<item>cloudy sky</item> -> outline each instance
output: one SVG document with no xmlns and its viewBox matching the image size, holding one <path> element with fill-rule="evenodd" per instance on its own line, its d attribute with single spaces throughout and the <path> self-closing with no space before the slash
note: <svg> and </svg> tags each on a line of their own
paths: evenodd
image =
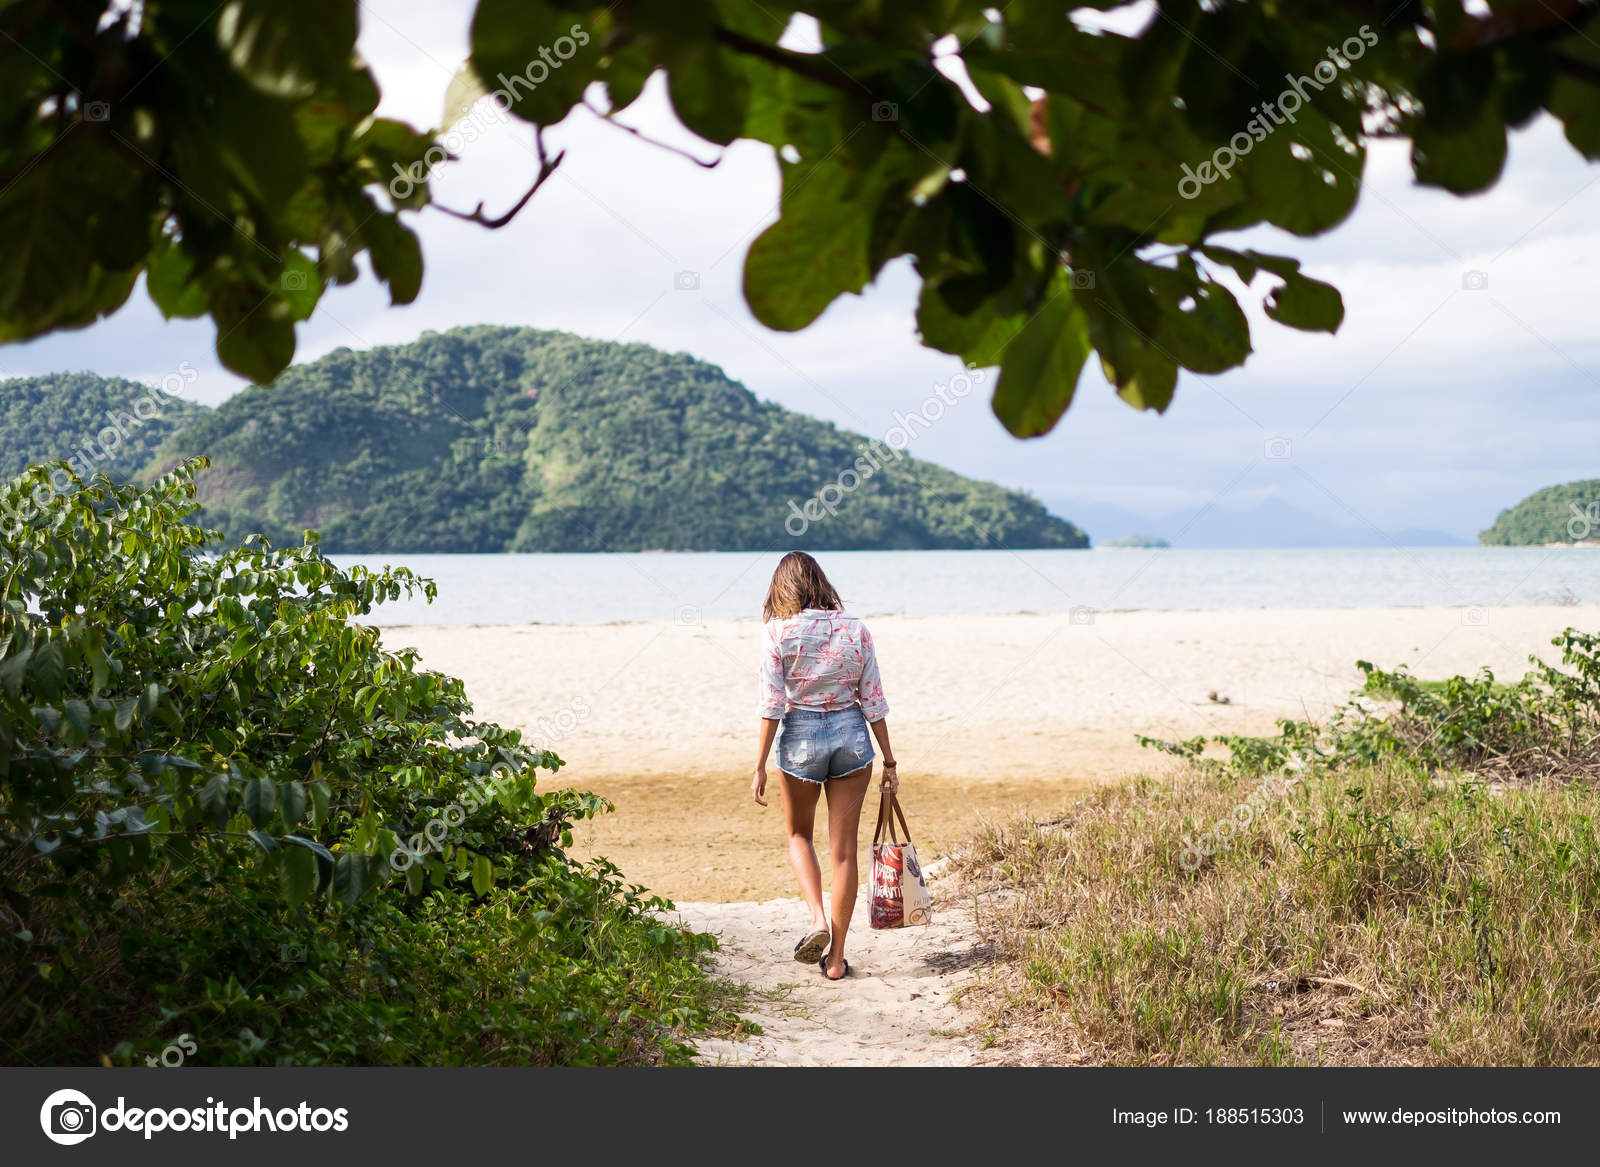
<svg viewBox="0 0 1600 1167">
<path fill-rule="evenodd" d="M 1027 489 L 1049 502 L 1094 499 L 1153 514 L 1213 502 L 1243 508 L 1274 494 L 1349 526 L 1434 528 L 1469 537 L 1533 488 L 1596 474 L 1596 330 L 1591 321 L 1600 266 L 1600 171 L 1585 164 L 1546 120 L 1515 134 L 1505 178 L 1488 194 L 1466 200 L 1413 186 L 1404 145 L 1374 145 L 1360 206 L 1341 228 L 1314 241 L 1265 230 L 1239 237 L 1240 243 L 1301 256 L 1307 270 L 1344 291 L 1347 321 L 1336 339 L 1293 332 L 1252 313 L 1255 353 L 1244 368 L 1217 378 L 1186 376 L 1167 415 L 1139 414 L 1120 403 L 1095 370 L 1086 373 L 1075 404 L 1053 435 L 1022 443 L 1008 436 L 975 393 L 915 442 L 913 452 L 963 472 Z M 741 301 L 740 274 L 747 245 L 776 215 L 777 172 L 767 148 L 746 142 L 726 152 L 716 170 L 703 169 L 578 112 L 546 136 L 568 159 L 517 220 L 495 233 L 428 211 L 413 220 L 422 237 L 428 271 L 417 303 L 395 310 L 372 280 L 330 292 L 300 336 L 299 357 L 410 340 L 424 331 L 480 322 L 539 326 L 686 352 L 717 365 L 762 397 L 876 436 L 961 368 L 957 360 L 919 347 L 914 330 L 915 277 L 904 263 L 892 266 L 863 297 L 845 297 L 802 334 L 774 334 L 756 323 Z M 186 360 L 204 372 L 193 395 L 214 404 L 241 387 L 214 359 L 209 321 L 164 322 L 140 291 L 119 315 L 90 329 L 0 349 L 0 375 L 79 369 L 156 380 Z M 384 89 L 383 113 L 437 126 L 446 85 L 465 56 L 471 0 L 373 0 L 363 5 L 361 47 Z M 530 128 L 510 121 L 494 127 L 434 177 L 438 201 L 468 210 L 481 199 L 492 214 L 516 200 L 535 172 Z M 678 129 L 654 81 L 632 123 L 711 159 L 718 153 Z M 677 275 L 695 272 L 698 289 L 678 289 Z"/>
</svg>

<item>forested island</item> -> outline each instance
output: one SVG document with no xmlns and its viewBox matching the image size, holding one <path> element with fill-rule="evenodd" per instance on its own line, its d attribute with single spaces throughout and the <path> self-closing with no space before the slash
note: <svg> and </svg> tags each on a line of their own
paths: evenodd
<svg viewBox="0 0 1600 1167">
<path fill-rule="evenodd" d="M 1478 536 L 1480 545 L 1526 546 L 1584 543 L 1600 540 L 1600 479 L 1590 479 L 1541 489 L 1500 514 L 1493 525 Z"/>
<path fill-rule="evenodd" d="M 863 436 L 761 400 L 711 364 L 637 344 L 603 342 L 532 328 L 470 326 L 367 352 L 342 349 L 288 370 L 270 386 L 250 386 L 212 410 L 131 382 L 75 373 L 11 382 L 0 435 L 0 464 L 10 476 L 32 462 L 72 457 L 80 468 L 148 482 L 195 454 L 209 457 L 212 469 L 197 476 L 203 521 L 237 539 L 259 531 L 279 543 L 298 543 L 305 528 L 319 529 L 329 552 L 577 552 L 581 551 L 1086 547 L 1087 535 L 1024 493 L 964 477 L 906 453 L 920 432 Z"/>
</svg>

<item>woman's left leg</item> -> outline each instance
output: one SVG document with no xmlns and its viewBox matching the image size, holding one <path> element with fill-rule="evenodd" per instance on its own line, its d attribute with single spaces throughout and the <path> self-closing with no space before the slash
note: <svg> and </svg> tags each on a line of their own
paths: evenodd
<svg viewBox="0 0 1600 1167">
<path fill-rule="evenodd" d="M 813 843 L 815 810 L 822 792 L 822 783 L 805 781 L 780 770 L 780 775 L 789 859 L 803 898 L 812 914 L 812 930 L 817 931 L 825 930 L 827 926 L 823 903 L 820 867 Z"/>
<path fill-rule="evenodd" d="M 826 786 L 829 817 L 829 832 L 832 863 L 832 942 L 828 958 L 828 977 L 836 979 L 844 973 L 844 944 L 852 917 L 859 885 L 858 862 L 858 835 L 861 810 L 871 781 L 872 769 L 870 764 L 860 770 L 828 780 Z"/>
</svg>

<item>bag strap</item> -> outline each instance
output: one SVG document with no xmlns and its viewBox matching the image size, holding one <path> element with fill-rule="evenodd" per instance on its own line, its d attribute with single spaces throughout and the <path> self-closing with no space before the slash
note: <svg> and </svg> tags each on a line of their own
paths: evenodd
<svg viewBox="0 0 1600 1167">
<path fill-rule="evenodd" d="M 881 798 L 878 818 L 873 838 L 874 844 L 883 841 L 886 832 L 888 842 L 899 844 L 902 840 L 896 836 L 895 820 L 898 820 L 900 831 L 904 836 L 904 842 L 908 844 L 912 842 L 909 828 L 896 794 L 886 792 Z"/>
</svg>

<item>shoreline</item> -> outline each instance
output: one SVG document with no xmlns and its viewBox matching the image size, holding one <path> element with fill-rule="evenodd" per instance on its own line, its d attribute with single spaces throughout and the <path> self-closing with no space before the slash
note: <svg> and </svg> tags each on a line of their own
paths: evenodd
<svg viewBox="0 0 1600 1167">
<path fill-rule="evenodd" d="M 1558 664 L 1550 639 L 1566 627 L 1600 628 L 1600 606 L 1242 609 L 870 618 L 890 707 L 890 729 L 901 766 L 903 800 L 917 841 L 934 855 L 974 833 L 980 818 L 1023 810 L 1053 818 L 1091 787 L 1138 773 L 1162 774 L 1172 760 L 1135 742 L 1137 733 L 1170 740 L 1217 734 L 1275 735 L 1277 717 L 1323 717 L 1361 685 L 1357 659 L 1388 669 L 1405 662 L 1418 677 L 1435 679 L 1490 667 L 1502 680 L 1522 677 L 1529 653 Z M 525 740 L 555 751 L 566 763 L 549 783 L 581 786 L 612 799 L 618 812 L 576 829 L 577 852 L 606 855 L 658 894 L 693 901 L 759 900 L 791 894 L 777 801 L 763 812 L 748 797 L 757 728 L 755 619 L 689 623 L 662 621 L 606 625 L 391 626 L 379 629 L 385 648 L 415 646 L 424 666 L 463 679 L 480 718 L 525 731 Z M 779 780 L 769 761 L 769 797 Z M 871 836 L 871 805 L 862 832 Z"/>
<path fill-rule="evenodd" d="M 1397 604 L 1299 608 L 1272 605 L 1180 608 L 1163 607 L 1092 608 L 1097 616 L 1153 614 L 1201 615 L 1215 613 L 1311 612 L 1316 613 L 1465 611 L 1469 610 L 1512 611 L 1531 609 L 1548 610 L 1600 610 L 1600 604 L 1477 604 Z M 601 628 L 688 624 L 693 627 L 709 627 L 717 625 L 749 626 L 762 624 L 760 617 L 749 616 L 694 621 L 660 620 L 467 622 L 461 623 L 418 622 L 414 623 L 377 623 L 369 620 L 357 621 L 382 630 L 442 632 L 456 629 L 504 630 L 526 628 Z M 1073 610 L 1045 611 L 1020 609 L 1006 612 L 856 612 L 862 620 L 995 619 L 1069 617 Z"/>
</svg>

